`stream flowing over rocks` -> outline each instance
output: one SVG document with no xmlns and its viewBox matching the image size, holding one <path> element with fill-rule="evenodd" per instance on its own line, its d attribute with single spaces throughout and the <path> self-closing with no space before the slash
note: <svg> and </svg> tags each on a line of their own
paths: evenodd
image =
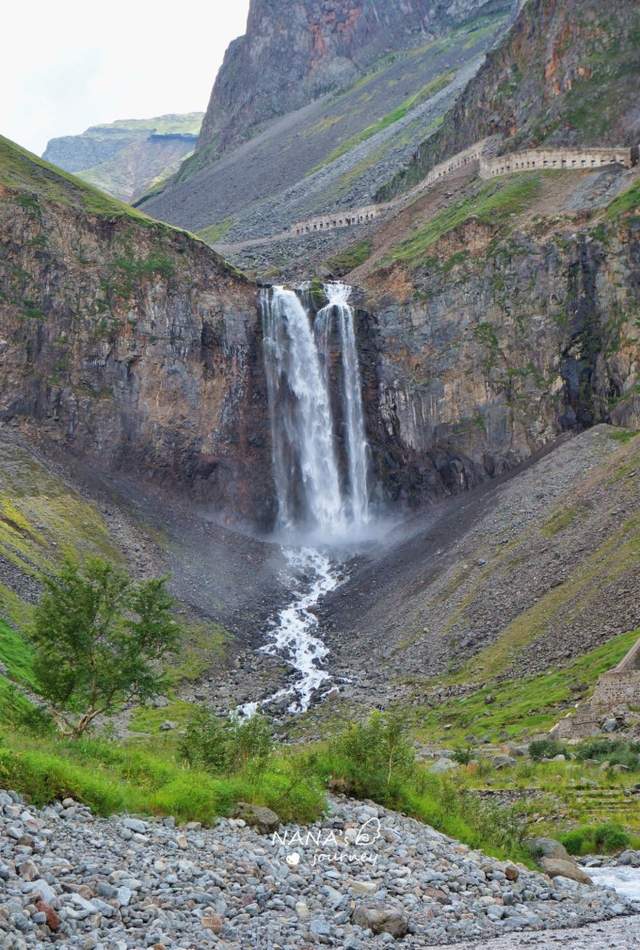
<svg viewBox="0 0 640 950">
<path fill-rule="evenodd" d="M 332 798 L 327 815 L 311 827 L 281 826 L 276 833 L 260 834 L 241 819 L 220 819 L 212 829 L 193 822 L 178 828 L 173 818 L 95 817 L 89 809 L 69 799 L 38 810 L 27 806 L 17 794 L 0 790 L 0 945 L 8 950 L 47 946 L 103 950 L 137 948 L 256 948 L 262 950 L 324 946 L 355 950 L 394 944 L 397 938 L 406 948 L 422 948 L 478 940 L 487 947 L 492 937 L 519 935 L 503 947 L 524 947 L 533 932 L 582 926 L 640 912 L 640 906 L 604 887 L 580 885 L 563 878 L 551 879 L 521 866 L 502 862 L 472 850 L 422 824 L 369 803 Z M 636 943 L 615 943 L 599 942 L 578 944 L 585 947 L 633 947 L 640 938 L 640 916 L 625 918 L 623 931 Z M 265 831 L 273 814 L 247 805 L 243 813 L 250 822 L 253 812 Z"/>
<path fill-rule="evenodd" d="M 293 290 L 278 286 L 262 291 L 261 304 L 264 338 L 264 358 L 271 432 L 273 478 L 277 497 L 276 539 L 282 543 L 287 570 L 282 582 L 290 589 L 290 600 L 271 618 L 262 652 L 284 659 L 294 674 L 293 682 L 270 696 L 240 706 L 240 713 L 251 716 L 259 709 L 287 709 L 289 713 L 305 712 L 320 689 L 331 689 L 331 676 L 323 664 L 329 652 L 320 637 L 319 622 L 314 612 L 323 597 L 342 583 L 350 550 L 369 539 L 373 527 L 370 506 L 371 485 L 368 443 L 365 430 L 361 378 L 352 307 L 349 303 L 352 287 L 335 281 L 324 285 L 327 304 L 315 314 L 308 285 Z"/>
</svg>

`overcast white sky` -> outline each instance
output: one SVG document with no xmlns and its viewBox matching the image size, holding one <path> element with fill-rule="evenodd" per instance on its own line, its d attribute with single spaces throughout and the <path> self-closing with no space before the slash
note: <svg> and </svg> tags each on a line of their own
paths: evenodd
<svg viewBox="0 0 640 950">
<path fill-rule="evenodd" d="M 51 137 L 82 132 L 88 126 L 120 119 L 145 118 L 166 113 L 205 111 L 213 82 L 229 42 L 245 32 L 249 0 L 179 0 L 171 3 L 154 0 L 111 0 L 98 4 L 85 0 L 19 0 L 3 9 L 0 46 L 0 132 L 40 155 Z"/>
</svg>

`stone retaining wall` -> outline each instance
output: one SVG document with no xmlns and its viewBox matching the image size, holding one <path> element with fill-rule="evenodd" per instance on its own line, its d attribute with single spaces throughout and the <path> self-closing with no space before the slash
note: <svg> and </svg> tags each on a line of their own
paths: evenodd
<svg viewBox="0 0 640 950">
<path fill-rule="evenodd" d="M 600 722 L 602 718 L 602 712 L 597 713 L 592 707 L 588 706 L 567 716 L 559 721 L 549 733 L 556 740 L 582 739 L 597 735 L 600 731 Z"/>
<path fill-rule="evenodd" d="M 475 164 L 481 179 L 487 179 L 534 169 L 549 170 L 584 170 L 616 165 L 630 168 L 639 162 L 639 148 L 595 147 L 584 149 L 561 148 L 557 149 L 532 149 L 500 156 L 490 155 L 496 144 L 496 137 L 490 137 L 478 142 L 436 166 L 410 191 L 386 203 L 341 210 L 317 216 L 295 223 L 281 233 L 234 244 L 215 245 L 221 252 L 238 251 L 277 241 L 297 238 L 316 233 L 367 224 L 409 203 L 418 195 L 436 183 L 472 170 Z"/>
<path fill-rule="evenodd" d="M 629 168 L 634 164 L 630 148 L 594 148 L 585 149 L 534 149 L 493 157 L 481 156 L 480 161 L 480 178 L 487 179 L 502 175 L 512 174 L 533 169 L 552 170 L 583 170 L 617 164 Z"/>
<path fill-rule="evenodd" d="M 601 675 L 591 701 L 593 706 L 611 709 L 616 706 L 621 705 L 640 707 L 640 671 L 631 671 L 624 673 L 611 672 Z"/>
</svg>

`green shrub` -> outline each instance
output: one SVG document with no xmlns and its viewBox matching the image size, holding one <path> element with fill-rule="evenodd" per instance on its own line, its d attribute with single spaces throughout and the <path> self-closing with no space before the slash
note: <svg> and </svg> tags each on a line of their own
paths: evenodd
<svg viewBox="0 0 640 950">
<path fill-rule="evenodd" d="M 640 743 L 626 740 L 603 738 L 594 738 L 581 743 L 577 748 L 575 754 L 580 761 L 591 759 L 602 762 L 608 761 L 610 765 L 621 765 L 633 771 L 640 771 Z"/>
<path fill-rule="evenodd" d="M 205 709 L 200 709 L 191 718 L 179 747 L 180 754 L 190 765 L 199 767 L 214 773 L 234 773 L 249 767 L 259 771 L 264 769 L 273 751 L 272 726 L 265 717 L 257 715 L 247 719 L 220 719 Z"/>
<path fill-rule="evenodd" d="M 374 713 L 367 722 L 350 726 L 325 745 L 305 754 L 306 771 L 316 773 L 335 788 L 359 798 L 368 798 L 429 824 L 441 832 L 461 840 L 472 847 L 481 848 L 494 856 L 529 861 L 521 842 L 522 830 L 514 811 L 482 803 L 476 796 L 460 792 L 452 781 L 432 774 L 417 763 L 404 718 L 394 713 Z"/>
<path fill-rule="evenodd" d="M 585 826 L 574 829 L 560 836 L 560 840 L 570 854 L 579 856 L 594 853 L 611 853 L 620 851 L 628 847 L 631 842 L 631 837 L 621 826 L 613 822 L 607 822 L 596 826 Z"/>
<path fill-rule="evenodd" d="M 629 846 L 630 840 L 630 836 L 620 825 L 610 822 L 599 825 L 595 830 L 594 839 L 597 850 L 607 852 L 620 851 Z"/>
<path fill-rule="evenodd" d="M 358 797 L 369 797 L 381 802 L 390 804 L 397 800 L 400 787 L 411 775 L 415 766 L 415 753 L 409 738 L 405 719 L 397 714 L 375 712 L 366 723 L 353 724 L 330 742 L 330 750 L 340 764 L 343 774 L 349 781 L 352 792 Z"/>
<path fill-rule="evenodd" d="M 469 764 L 473 757 L 473 751 L 471 747 L 460 747 L 455 748 L 453 755 L 453 758 L 458 764 L 465 765 Z"/>
<path fill-rule="evenodd" d="M 570 756 L 567 747 L 555 740 L 550 739 L 534 740 L 529 744 L 528 751 L 531 758 L 537 761 L 547 758 L 553 758 L 558 755 L 562 754 L 569 758 Z"/>
</svg>

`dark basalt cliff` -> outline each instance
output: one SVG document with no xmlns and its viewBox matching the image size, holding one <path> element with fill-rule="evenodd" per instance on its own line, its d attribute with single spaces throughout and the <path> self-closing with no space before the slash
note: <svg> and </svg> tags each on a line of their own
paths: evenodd
<svg viewBox="0 0 640 950">
<path fill-rule="evenodd" d="M 244 139 L 254 128 L 278 116 L 299 108 L 316 97 L 354 78 L 382 55 L 415 43 L 422 36 L 435 36 L 474 14 L 504 8 L 508 3 L 491 0 L 400 0 L 394 3 L 366 0 L 251 0 L 246 34 L 232 43 L 215 83 L 201 132 L 196 159 L 201 161 Z"/>
<path fill-rule="evenodd" d="M 441 128 L 420 146 L 412 162 L 378 193 L 382 201 L 420 181 L 435 164 L 489 135 L 503 136 L 501 150 L 508 151 L 522 147 L 549 144 L 574 145 L 636 145 L 640 139 L 640 111 L 637 94 L 640 71 L 640 10 L 636 0 L 620 0 L 611 6 L 599 0 L 527 0 L 507 36 L 488 55 L 486 61 L 447 116 Z"/>
<path fill-rule="evenodd" d="M 581 222 L 575 218 L 521 221 L 509 234 L 475 217 L 447 233 L 412 270 L 400 264 L 386 265 L 367 278 L 369 291 L 359 323 L 367 387 L 368 429 L 380 480 L 391 497 L 411 503 L 463 490 L 515 467 L 567 432 L 575 433 L 602 422 L 640 429 L 640 216 L 615 213 L 625 198 L 603 215 Z"/>
<path fill-rule="evenodd" d="M 601 209 L 544 218 L 533 213 L 600 189 L 609 195 L 635 178 L 634 173 L 587 173 L 575 180 L 568 171 L 564 178 L 526 179 L 529 205 L 513 204 L 512 184 L 471 185 L 467 220 L 442 232 L 437 244 L 414 255 L 412 242 L 386 248 L 388 256 L 365 278 L 357 321 L 368 430 L 378 485 L 386 500 L 411 506 L 466 489 L 525 460 L 566 431 L 579 431 L 601 421 L 640 426 L 640 236 L 636 185 Z M 203 244 L 132 211 L 0 140 L 0 421 L 108 469 L 120 470 L 185 488 L 226 516 L 269 527 L 274 509 L 269 420 L 256 289 Z M 507 215 L 479 216 L 482 203 L 511 197 Z M 410 241 L 424 241 L 419 225 Z"/>
<path fill-rule="evenodd" d="M 271 491 L 268 428 L 255 288 L 202 243 L 135 213 L 76 181 L 56 175 L 55 170 L 0 139 L 0 422 L 25 430 L 42 442 L 71 452 L 105 469 L 122 470 L 164 483 L 182 485 L 230 516 L 269 523 Z"/>
</svg>

